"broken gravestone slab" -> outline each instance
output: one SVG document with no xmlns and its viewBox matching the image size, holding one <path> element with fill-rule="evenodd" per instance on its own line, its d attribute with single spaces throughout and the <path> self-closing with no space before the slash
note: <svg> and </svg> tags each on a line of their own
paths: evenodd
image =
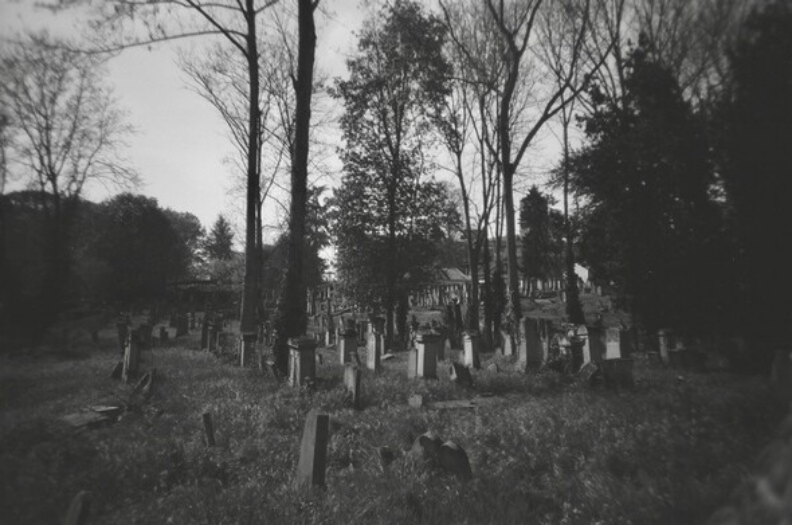
<svg viewBox="0 0 792 525">
<path fill-rule="evenodd" d="M 411 454 L 427 463 L 433 464 L 437 464 L 441 446 L 442 446 L 442 440 L 437 434 L 430 430 L 429 430 L 416 438 L 411 449 Z"/>
<path fill-rule="evenodd" d="M 296 473 L 295 484 L 299 489 L 309 489 L 315 486 L 323 487 L 325 483 L 325 474 L 327 451 L 327 446 L 329 434 L 329 416 L 325 414 L 320 414 L 315 410 L 311 410 L 307 416 L 301 443 L 299 460 Z"/>
</svg>

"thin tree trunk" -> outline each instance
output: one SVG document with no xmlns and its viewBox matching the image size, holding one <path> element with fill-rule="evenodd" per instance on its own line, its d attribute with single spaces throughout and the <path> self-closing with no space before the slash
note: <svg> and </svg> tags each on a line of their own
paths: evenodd
<svg viewBox="0 0 792 525">
<path fill-rule="evenodd" d="M 291 193 L 288 264 L 279 302 L 276 328 L 277 337 L 274 349 L 277 370 L 285 376 L 288 371 L 288 338 L 300 336 L 305 331 L 306 321 L 304 303 L 306 294 L 303 274 L 304 260 L 303 251 L 306 227 L 306 211 L 309 141 L 311 106 L 316 37 L 313 12 L 317 4 L 309 0 L 298 0 L 299 49 L 298 53 L 297 76 L 295 84 L 296 97 L 295 120 L 295 142 L 292 154 Z"/>
<path fill-rule="evenodd" d="M 571 115 L 565 107 L 562 111 L 563 139 L 564 151 L 564 167 L 563 174 L 564 178 L 563 191 L 565 242 L 566 311 L 569 322 L 578 325 L 585 324 L 585 318 L 580 300 L 575 271 L 575 260 L 573 248 L 573 231 L 569 217 L 569 181 L 570 175 L 569 156 L 569 142 L 568 131 Z"/>
<path fill-rule="evenodd" d="M 259 151 L 258 146 L 260 120 L 259 115 L 259 68 L 256 35 L 256 20 L 254 0 L 246 0 L 245 14 L 247 23 L 247 55 L 249 78 L 249 101 L 247 169 L 246 220 L 245 272 L 241 314 L 240 331 L 244 339 L 243 352 L 250 351 L 250 346 L 257 340 L 258 314 L 257 310 L 258 300 L 259 278 L 257 239 L 257 210 L 259 205 L 260 187 L 258 164 Z"/>
</svg>

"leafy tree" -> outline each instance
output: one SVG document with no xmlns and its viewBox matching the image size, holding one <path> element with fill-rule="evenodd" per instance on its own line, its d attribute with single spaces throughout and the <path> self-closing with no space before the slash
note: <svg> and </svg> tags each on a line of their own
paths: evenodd
<svg viewBox="0 0 792 525">
<path fill-rule="evenodd" d="M 186 256 L 187 250 L 178 232 L 163 209 L 159 207 L 156 199 L 125 193 L 113 198 L 102 205 L 100 228 L 93 250 L 94 255 L 108 265 L 110 272 L 106 287 L 109 299 L 127 306 L 137 305 L 161 298 L 169 281 L 180 279 L 186 274 L 189 262 Z"/>
<path fill-rule="evenodd" d="M 134 186 L 139 178 L 120 155 L 126 137 L 132 131 L 112 94 L 102 81 L 102 65 L 94 57 L 66 50 L 63 43 L 43 34 L 31 34 L 18 43 L 7 45 L 0 56 L 0 103 L 8 113 L 8 170 L 42 192 L 41 204 L 46 214 L 47 284 L 43 289 L 46 296 L 41 301 L 49 307 L 41 313 L 51 319 L 57 311 L 63 298 L 69 275 L 69 240 L 79 198 L 86 184 L 93 181 L 123 187 Z"/>
<path fill-rule="evenodd" d="M 683 98 L 675 77 L 667 67 L 649 58 L 640 45 L 628 58 L 623 99 L 611 103 L 594 88 L 591 98 L 595 111 L 584 120 L 590 143 L 571 159 L 571 181 L 573 188 L 588 200 L 582 211 L 582 255 L 600 279 L 615 284 L 627 300 L 629 306 L 651 330 L 668 325 L 686 332 L 703 331 L 718 314 L 709 276 L 713 253 L 717 253 L 718 211 L 708 194 L 713 181 L 703 126 Z"/>
<path fill-rule="evenodd" d="M 342 152 L 344 175 L 341 188 L 336 192 L 337 216 L 338 275 L 349 291 L 368 304 L 377 304 L 386 310 L 386 344 L 392 344 L 394 316 L 397 303 L 406 301 L 408 287 L 424 274 L 418 269 L 431 259 L 432 243 L 442 232 L 439 216 L 446 200 L 442 185 L 422 180 L 427 172 L 427 142 L 430 138 L 431 116 L 438 113 L 447 92 L 445 81 L 451 72 L 442 52 L 445 35 L 444 27 L 436 17 L 426 14 L 417 3 L 399 0 L 384 8 L 364 25 L 358 45 L 358 53 L 347 62 L 350 73 L 349 80 L 336 82 L 336 96 L 343 100 L 345 112 L 341 120 L 346 147 Z"/>
<path fill-rule="evenodd" d="M 201 250 L 206 233 L 200 221 L 194 214 L 187 212 L 178 212 L 167 208 L 164 212 L 181 239 L 181 244 L 186 250 L 185 257 L 189 262 L 190 270 L 192 274 L 196 273 L 198 267 L 202 261 Z"/>
<path fill-rule="evenodd" d="M 563 234 L 558 224 L 564 220 L 556 210 L 552 210 L 549 206 L 549 197 L 541 193 L 536 186 L 532 186 L 529 192 L 520 202 L 520 225 L 522 230 L 523 248 L 522 258 L 523 266 L 523 274 L 526 279 L 544 279 L 557 278 L 561 273 L 563 262 Z"/>
<path fill-rule="evenodd" d="M 233 239 L 234 235 L 230 225 L 223 215 L 219 215 L 208 235 L 205 242 L 204 249 L 210 259 L 221 260 L 228 260 L 232 258 L 233 254 Z"/>
<path fill-rule="evenodd" d="M 727 192 L 731 223 L 737 240 L 741 270 L 738 280 L 743 285 L 732 290 L 736 300 L 744 305 L 739 310 L 739 323 L 732 323 L 757 343 L 760 368 L 768 364 L 773 349 L 785 343 L 780 327 L 788 326 L 792 318 L 792 310 L 789 306 L 792 289 L 786 276 L 792 266 L 792 256 L 780 246 L 792 236 L 792 223 L 788 220 L 789 197 L 792 193 L 792 181 L 789 170 L 789 140 L 792 135 L 792 53 L 792 5 L 784 1 L 776 1 L 752 13 L 742 27 L 730 59 L 732 77 L 730 89 L 726 92 L 714 127 L 720 136 L 720 167 Z"/>
</svg>

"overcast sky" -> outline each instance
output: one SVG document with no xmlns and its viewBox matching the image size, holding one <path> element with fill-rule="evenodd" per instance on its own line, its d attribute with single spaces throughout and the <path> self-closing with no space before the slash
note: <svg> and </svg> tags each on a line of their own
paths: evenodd
<svg viewBox="0 0 792 525">
<path fill-rule="evenodd" d="M 129 113 L 129 120 L 139 132 L 131 138 L 127 156 L 145 181 L 140 193 L 157 198 L 161 206 L 194 213 L 208 228 L 220 213 L 232 215 L 243 208 L 226 194 L 231 186 L 230 169 L 222 160 L 235 151 L 227 138 L 225 125 L 214 108 L 187 87 L 186 76 L 175 63 L 176 53 L 173 45 L 149 49 L 128 49 L 110 62 L 108 82 L 114 87 L 120 103 Z M 324 0 L 325 12 L 317 14 L 317 50 L 316 65 L 331 77 L 346 75 L 345 59 L 356 44 L 354 32 L 359 29 L 365 11 L 360 5 L 360 0 Z M 0 0 L 0 31 L 5 39 L 25 29 L 47 27 L 57 34 L 74 32 L 74 15 L 51 15 L 46 11 L 33 9 L 34 0 Z M 88 193 L 89 198 L 100 200 L 108 194 L 95 186 Z"/>
</svg>

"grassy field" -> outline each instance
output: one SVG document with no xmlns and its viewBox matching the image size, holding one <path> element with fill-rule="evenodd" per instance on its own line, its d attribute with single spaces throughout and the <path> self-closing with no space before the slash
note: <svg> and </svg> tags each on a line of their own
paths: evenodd
<svg viewBox="0 0 792 525">
<path fill-rule="evenodd" d="M 157 368 L 153 396 L 148 403 L 133 404 L 117 423 L 102 428 L 74 430 L 59 419 L 90 405 L 111 404 L 128 399 L 132 388 L 108 377 L 118 357 L 109 329 L 97 345 L 87 342 L 76 349 L 0 360 L 0 523 L 61 523 L 72 499 L 81 489 L 93 492 L 92 523 L 198 524 L 203 523 L 554 523 L 574 524 L 663 523 L 702 523 L 749 472 L 761 447 L 768 442 L 782 415 L 763 379 L 721 374 L 682 373 L 652 367 L 645 361 L 637 360 L 635 391 L 618 393 L 576 385 L 553 374 L 525 374 L 511 371 L 509 360 L 496 358 L 501 372 L 475 372 L 476 391 L 464 391 L 449 380 L 444 366 L 437 381 L 407 380 L 404 354 L 384 363 L 385 371 L 377 376 L 363 372 L 364 409 L 355 412 L 345 404 L 340 366 L 334 349 L 321 350 L 324 360 L 317 370 L 321 380 L 313 391 L 290 389 L 255 369 L 244 370 L 197 350 L 195 333 L 175 346 L 144 355 L 144 368 Z M 302 494 L 291 487 L 305 415 L 313 407 L 331 414 L 326 489 Z M 463 446 L 469 457 L 475 477 L 467 483 L 432 471 L 407 453 L 415 437 L 428 429 Z M 433 410 L 408 407 L 406 398 L 417 392 L 427 401 L 469 398 L 486 391 L 494 395 L 478 410 Z M 200 414 L 212 412 L 218 441 L 213 449 L 205 446 Z M 397 459 L 387 467 L 380 461 L 380 446 L 394 450 Z"/>
</svg>

